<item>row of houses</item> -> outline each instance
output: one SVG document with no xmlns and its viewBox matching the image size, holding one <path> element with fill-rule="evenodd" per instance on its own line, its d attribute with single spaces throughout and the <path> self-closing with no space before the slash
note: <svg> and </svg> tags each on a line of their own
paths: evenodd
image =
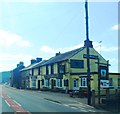
<svg viewBox="0 0 120 114">
<path fill-rule="evenodd" d="M 47 60 L 42 60 L 42 58 L 40 58 L 32 59 L 30 65 L 26 67 L 24 67 L 23 63 L 18 65 L 18 67 L 11 72 L 12 76 L 11 77 L 11 86 L 15 86 L 14 81 L 17 80 L 16 82 L 17 84 L 17 88 L 33 89 L 40 90 L 49 90 L 67 92 L 75 90 L 75 91 L 86 90 L 87 90 L 88 86 L 87 79 L 88 81 L 87 75 L 87 71 L 86 46 L 83 46 L 83 47 L 70 51 L 63 53 L 56 53 L 56 55 Z M 95 90 L 97 95 L 100 77 L 99 79 L 100 74 L 99 71 L 99 66 L 98 61 L 101 65 L 102 62 L 102 67 L 105 68 L 104 67 L 108 68 L 107 72 L 109 70 L 107 60 L 105 60 L 92 46 L 89 48 L 90 52 L 90 80 L 91 90 Z M 113 92 L 114 94 L 114 90 L 116 90 L 120 91 L 120 73 L 108 73 L 108 75 L 105 71 L 105 69 L 104 69 L 100 71 L 104 75 L 102 76 L 107 75 L 108 79 L 107 78 L 103 78 L 103 82 L 102 83 L 107 80 L 109 80 L 109 87 L 108 87 L 112 95 Z M 105 94 L 106 89 L 104 86 L 100 88 L 102 92 L 101 93 L 101 94 Z M 16 73 L 16 77 L 15 75 Z"/>
</svg>

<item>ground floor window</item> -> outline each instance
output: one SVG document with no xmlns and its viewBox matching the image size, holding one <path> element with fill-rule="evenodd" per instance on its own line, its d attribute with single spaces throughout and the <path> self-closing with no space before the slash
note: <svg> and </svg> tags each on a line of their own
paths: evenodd
<svg viewBox="0 0 120 114">
<path fill-rule="evenodd" d="M 120 78 L 118 78 L 118 87 L 120 87 Z"/>
<path fill-rule="evenodd" d="M 62 87 L 62 79 L 56 79 L 56 87 Z"/>
<path fill-rule="evenodd" d="M 73 90 L 79 90 L 78 81 L 78 79 L 74 79 L 73 82 Z"/>
<path fill-rule="evenodd" d="M 113 78 L 109 78 L 109 86 L 112 87 L 113 85 Z"/>
<path fill-rule="evenodd" d="M 36 87 L 36 80 L 32 80 L 32 87 Z"/>
<path fill-rule="evenodd" d="M 78 79 L 74 79 L 76 80 L 73 80 L 73 87 L 78 87 Z"/>
<path fill-rule="evenodd" d="M 49 79 L 47 79 L 45 80 L 46 84 L 46 87 L 49 87 Z"/>
<path fill-rule="evenodd" d="M 87 87 L 87 77 L 81 77 L 80 80 L 80 87 Z"/>
<path fill-rule="evenodd" d="M 65 80 L 64 81 L 64 86 L 68 87 L 68 79 L 67 79 Z"/>
</svg>

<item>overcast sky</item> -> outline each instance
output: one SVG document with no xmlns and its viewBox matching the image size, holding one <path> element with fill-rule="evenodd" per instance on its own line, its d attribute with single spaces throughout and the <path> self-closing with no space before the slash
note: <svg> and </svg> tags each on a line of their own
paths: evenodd
<svg viewBox="0 0 120 114">
<path fill-rule="evenodd" d="M 19 61 L 23 61 L 26 66 L 30 64 L 30 60 L 40 56 L 44 59 L 48 59 L 53 56 L 60 51 L 61 53 L 75 49 L 83 46 L 83 43 L 85 39 L 85 15 L 84 2 L 35 2 L 0 2 L 0 53 L 0 71 L 5 71 L 14 69 L 19 62 Z M 107 60 L 109 60 L 111 65 L 110 68 L 110 72 L 118 72 L 118 15 L 118 2 L 89 2 L 89 22 L 90 40 L 92 40 L 94 48 Z M 98 42 L 103 41 L 100 43 Z"/>
</svg>

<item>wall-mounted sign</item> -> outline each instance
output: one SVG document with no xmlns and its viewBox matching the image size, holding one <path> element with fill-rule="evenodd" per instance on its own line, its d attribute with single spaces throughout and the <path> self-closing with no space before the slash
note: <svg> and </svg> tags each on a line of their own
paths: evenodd
<svg viewBox="0 0 120 114">
<path fill-rule="evenodd" d="M 98 56 L 94 55 L 89 55 L 89 58 L 92 59 L 98 59 Z M 87 54 L 85 54 L 84 53 L 83 58 L 87 58 Z"/>
<path fill-rule="evenodd" d="M 106 66 L 99 66 L 99 71 L 100 75 L 99 73 L 100 79 L 101 80 L 107 80 L 108 78 L 108 67 Z"/>
<path fill-rule="evenodd" d="M 100 87 L 103 88 L 109 88 L 109 80 L 100 80 Z"/>
</svg>

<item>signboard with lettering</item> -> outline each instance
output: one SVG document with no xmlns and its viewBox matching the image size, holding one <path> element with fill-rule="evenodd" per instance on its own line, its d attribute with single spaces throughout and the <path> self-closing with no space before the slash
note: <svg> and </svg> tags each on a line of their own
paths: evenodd
<svg viewBox="0 0 120 114">
<path fill-rule="evenodd" d="M 103 88 L 109 88 L 109 80 L 100 80 L 100 87 Z"/>
<path fill-rule="evenodd" d="M 89 58 L 92 59 L 98 59 L 98 56 L 94 55 L 89 55 Z M 87 54 L 85 54 L 84 53 L 83 58 L 87 58 Z"/>
</svg>

